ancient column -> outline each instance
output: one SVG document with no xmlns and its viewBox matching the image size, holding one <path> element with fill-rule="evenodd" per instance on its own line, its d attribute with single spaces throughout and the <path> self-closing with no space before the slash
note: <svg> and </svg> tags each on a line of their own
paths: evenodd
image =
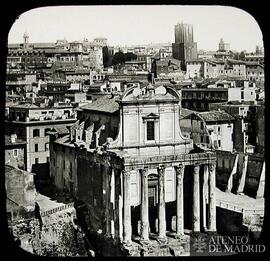
<svg viewBox="0 0 270 261">
<path fill-rule="evenodd" d="M 209 211 L 208 226 L 208 230 L 211 231 L 216 231 L 216 199 L 215 195 L 216 185 L 216 180 L 215 171 L 216 165 L 214 164 L 210 164 L 209 167 Z"/>
<path fill-rule="evenodd" d="M 176 212 L 177 210 L 176 219 L 176 237 L 178 237 L 178 238 L 184 235 L 184 210 L 183 206 L 184 202 L 183 191 L 183 184 L 184 172 L 185 166 L 181 164 L 180 165 L 175 167 L 177 181 L 176 196 L 176 203 L 177 207 Z"/>
<path fill-rule="evenodd" d="M 148 207 L 148 169 L 146 168 L 144 169 L 140 169 L 141 177 L 141 238 L 142 242 L 147 242 L 149 239 L 149 226 Z"/>
<path fill-rule="evenodd" d="M 208 165 L 204 165 L 203 185 L 203 191 L 202 195 L 203 195 L 202 201 L 203 217 L 203 228 L 205 232 L 207 229 L 207 209 L 206 209 L 209 199 L 209 193 L 208 186 L 209 180 L 209 174 Z"/>
<path fill-rule="evenodd" d="M 193 209 L 192 224 L 192 228 L 193 232 L 199 232 L 200 230 L 200 192 L 199 175 L 199 171 L 200 167 L 198 164 L 194 166 L 193 179 Z"/>
<path fill-rule="evenodd" d="M 124 191 L 123 204 L 123 213 L 124 211 L 123 220 L 123 242 L 126 244 L 130 244 L 131 242 L 131 216 L 130 197 L 130 172 L 128 171 L 123 171 L 123 187 Z"/>
<path fill-rule="evenodd" d="M 166 222 L 165 203 L 165 167 L 162 165 L 160 165 L 157 170 L 158 172 L 158 240 L 162 242 L 166 241 Z"/>
</svg>

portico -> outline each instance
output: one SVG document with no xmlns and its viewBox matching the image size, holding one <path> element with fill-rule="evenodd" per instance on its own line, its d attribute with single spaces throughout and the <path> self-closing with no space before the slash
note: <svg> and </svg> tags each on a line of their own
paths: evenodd
<svg viewBox="0 0 270 261">
<path fill-rule="evenodd" d="M 156 239 L 161 244 L 166 244 L 167 239 L 166 232 L 167 225 L 166 222 L 166 201 L 165 197 L 166 193 L 166 168 L 173 167 L 175 178 L 175 189 L 176 193 L 175 206 L 176 219 L 175 238 L 180 239 L 184 236 L 184 223 L 185 219 L 184 206 L 184 175 L 191 175 L 192 185 L 192 205 L 189 207 L 192 208 L 192 232 L 202 232 L 206 229 L 208 231 L 216 231 L 216 225 L 215 186 L 215 162 L 211 153 L 200 153 L 200 157 L 204 154 L 208 161 L 198 159 L 193 163 L 187 160 L 187 155 L 185 155 L 186 161 L 182 162 L 174 162 L 162 164 L 154 163 L 147 164 L 146 162 L 138 169 L 138 173 L 140 182 L 140 240 L 142 244 L 148 244 L 150 231 L 149 214 L 148 177 L 150 173 L 150 168 L 153 172 L 153 165 L 155 165 L 158 179 L 157 188 L 157 235 Z M 134 166 L 127 165 L 123 177 L 124 192 L 123 203 L 123 243 L 128 244 L 132 243 L 131 206 L 130 173 L 134 170 Z M 201 178 L 208 188 L 205 194 L 205 187 L 200 185 Z M 184 171 L 188 165 L 192 173 Z M 206 202 L 208 202 L 208 211 L 206 211 Z M 190 156 L 194 159 L 196 154 Z M 208 171 L 208 175 L 205 175 L 205 171 Z M 205 222 L 206 227 L 203 226 Z"/>
</svg>

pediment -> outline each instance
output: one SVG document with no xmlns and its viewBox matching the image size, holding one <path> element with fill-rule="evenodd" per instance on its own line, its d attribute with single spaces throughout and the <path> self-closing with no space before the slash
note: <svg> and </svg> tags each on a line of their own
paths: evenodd
<svg viewBox="0 0 270 261">
<path fill-rule="evenodd" d="M 142 120 L 155 119 L 153 120 L 159 119 L 159 115 L 158 115 L 154 113 L 151 113 L 147 115 L 142 117 L 144 119 Z"/>
</svg>

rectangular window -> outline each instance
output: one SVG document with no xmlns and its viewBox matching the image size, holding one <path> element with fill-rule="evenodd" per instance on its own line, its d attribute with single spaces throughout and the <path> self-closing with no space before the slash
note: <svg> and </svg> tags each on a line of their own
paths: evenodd
<svg viewBox="0 0 270 261">
<path fill-rule="evenodd" d="M 69 166 L 70 168 L 69 175 L 71 179 L 72 177 L 72 164 L 71 161 Z"/>
<path fill-rule="evenodd" d="M 70 171 L 72 171 L 72 163 L 70 161 Z"/>
<path fill-rule="evenodd" d="M 154 140 L 155 138 L 155 134 L 154 127 L 155 127 L 154 125 L 154 121 L 147 121 L 147 140 Z"/>
<path fill-rule="evenodd" d="M 241 91 L 241 99 L 244 99 L 244 93 L 245 92 Z"/>
<path fill-rule="evenodd" d="M 16 158 L 18 155 L 18 150 L 16 149 L 13 150 L 13 154 Z"/>
<path fill-rule="evenodd" d="M 48 135 L 47 132 L 51 131 L 51 128 L 45 128 L 45 135 Z"/>
<path fill-rule="evenodd" d="M 220 134 L 221 130 L 220 126 L 219 128 L 218 126 L 218 134 Z"/>
<path fill-rule="evenodd" d="M 202 122 L 201 121 L 200 126 L 201 130 L 205 129 L 204 128 L 204 123 Z"/>
<path fill-rule="evenodd" d="M 65 160 L 63 160 L 63 169 L 65 169 Z"/>
<path fill-rule="evenodd" d="M 33 132 L 33 137 L 39 137 L 40 135 L 40 130 L 38 129 L 34 129 Z"/>
<path fill-rule="evenodd" d="M 204 138 L 202 134 L 201 137 L 201 142 L 202 144 L 204 139 L 202 138 Z"/>
<path fill-rule="evenodd" d="M 38 152 L 38 144 L 35 144 L 35 152 Z"/>
<path fill-rule="evenodd" d="M 35 158 L 35 164 L 39 164 L 39 158 Z"/>
<path fill-rule="evenodd" d="M 220 149 L 221 145 L 221 140 L 218 140 L 218 146 Z"/>
</svg>

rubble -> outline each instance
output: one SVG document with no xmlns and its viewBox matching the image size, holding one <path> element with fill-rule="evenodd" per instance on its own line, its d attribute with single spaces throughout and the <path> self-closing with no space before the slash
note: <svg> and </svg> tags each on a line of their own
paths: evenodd
<svg viewBox="0 0 270 261">
<path fill-rule="evenodd" d="M 73 220 L 73 216 L 70 210 L 65 210 L 51 215 L 43 218 L 43 224 L 41 228 L 38 219 L 32 219 L 27 221 L 23 221 L 12 226 L 13 235 L 15 240 L 19 239 L 21 248 L 31 253 L 42 256 L 54 256 L 58 257 L 63 256 L 87 256 L 87 251 L 84 244 L 84 235 L 82 231 L 75 226 Z"/>
</svg>

